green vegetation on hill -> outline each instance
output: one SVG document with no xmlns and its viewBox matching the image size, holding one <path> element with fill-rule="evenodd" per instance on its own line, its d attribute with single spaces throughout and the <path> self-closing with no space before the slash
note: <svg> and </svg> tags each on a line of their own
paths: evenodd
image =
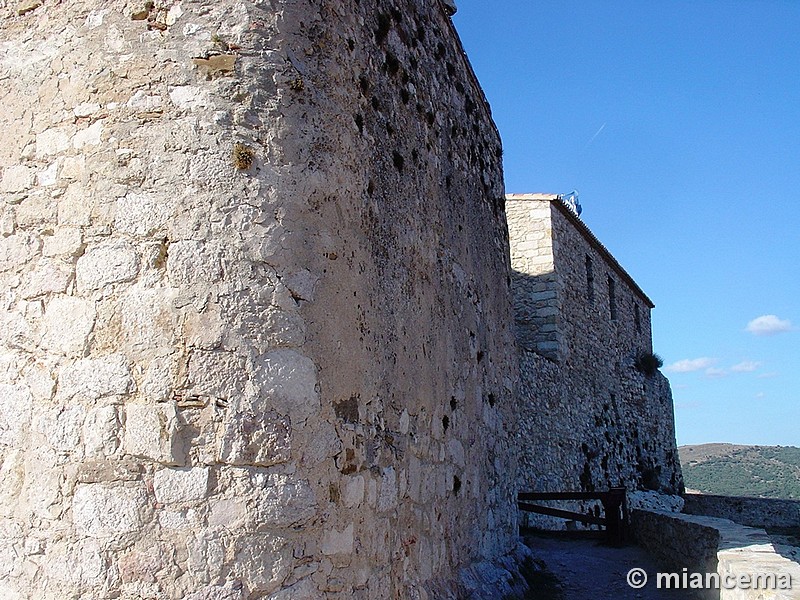
<svg viewBox="0 0 800 600">
<path fill-rule="evenodd" d="M 739 446 L 728 444 L 706 444 L 694 446 L 683 446 L 678 449 L 686 488 L 710 494 L 795 499 L 800 499 L 800 448 L 776 446 Z"/>
</svg>

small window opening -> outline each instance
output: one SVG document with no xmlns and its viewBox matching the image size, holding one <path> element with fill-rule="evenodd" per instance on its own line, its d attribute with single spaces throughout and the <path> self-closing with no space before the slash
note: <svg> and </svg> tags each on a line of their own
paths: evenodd
<svg viewBox="0 0 800 600">
<path fill-rule="evenodd" d="M 590 305 L 594 303 L 594 280 L 592 260 L 590 256 L 587 255 L 585 259 L 586 273 L 586 280 L 587 300 Z"/>
<path fill-rule="evenodd" d="M 615 290 L 615 282 L 611 276 L 608 276 L 608 286 L 609 302 L 610 316 L 611 320 L 615 320 L 617 317 L 616 307 Z"/>
</svg>

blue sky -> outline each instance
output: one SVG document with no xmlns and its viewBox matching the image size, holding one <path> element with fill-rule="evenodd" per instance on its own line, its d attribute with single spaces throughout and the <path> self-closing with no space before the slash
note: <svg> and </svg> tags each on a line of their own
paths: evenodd
<svg viewBox="0 0 800 600">
<path fill-rule="evenodd" d="M 756 1 L 633 2 L 603 1 L 510 1 L 460 0 L 453 20 L 488 99 L 503 140 L 507 192 L 580 192 L 584 220 L 657 304 L 653 314 L 654 350 L 662 356 L 674 392 L 678 444 L 717 442 L 800 446 L 800 99 L 800 2 Z"/>
</svg>

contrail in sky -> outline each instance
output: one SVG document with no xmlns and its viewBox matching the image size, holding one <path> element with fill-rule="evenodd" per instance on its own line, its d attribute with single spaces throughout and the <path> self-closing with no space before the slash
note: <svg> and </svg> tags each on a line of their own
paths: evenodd
<svg viewBox="0 0 800 600">
<path fill-rule="evenodd" d="M 593 136 L 592 136 L 583 149 L 584 152 L 592 143 L 604 129 L 606 125 L 605 121 Z"/>
</svg>

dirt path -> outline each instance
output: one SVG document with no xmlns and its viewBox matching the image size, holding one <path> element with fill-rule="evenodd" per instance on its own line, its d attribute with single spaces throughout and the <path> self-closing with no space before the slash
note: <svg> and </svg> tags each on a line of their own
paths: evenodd
<svg viewBox="0 0 800 600">
<path fill-rule="evenodd" d="M 567 539 L 528 534 L 524 539 L 537 559 L 544 563 L 553 577 L 542 575 L 536 580 L 537 588 L 529 598 L 539 600 L 688 600 L 693 597 L 684 590 L 661 590 L 656 587 L 656 573 L 660 570 L 645 552 L 636 546 L 616 548 L 601 544 L 597 539 Z M 637 567 L 645 570 L 650 580 L 642 589 L 632 589 L 625 580 L 629 570 Z"/>
</svg>

